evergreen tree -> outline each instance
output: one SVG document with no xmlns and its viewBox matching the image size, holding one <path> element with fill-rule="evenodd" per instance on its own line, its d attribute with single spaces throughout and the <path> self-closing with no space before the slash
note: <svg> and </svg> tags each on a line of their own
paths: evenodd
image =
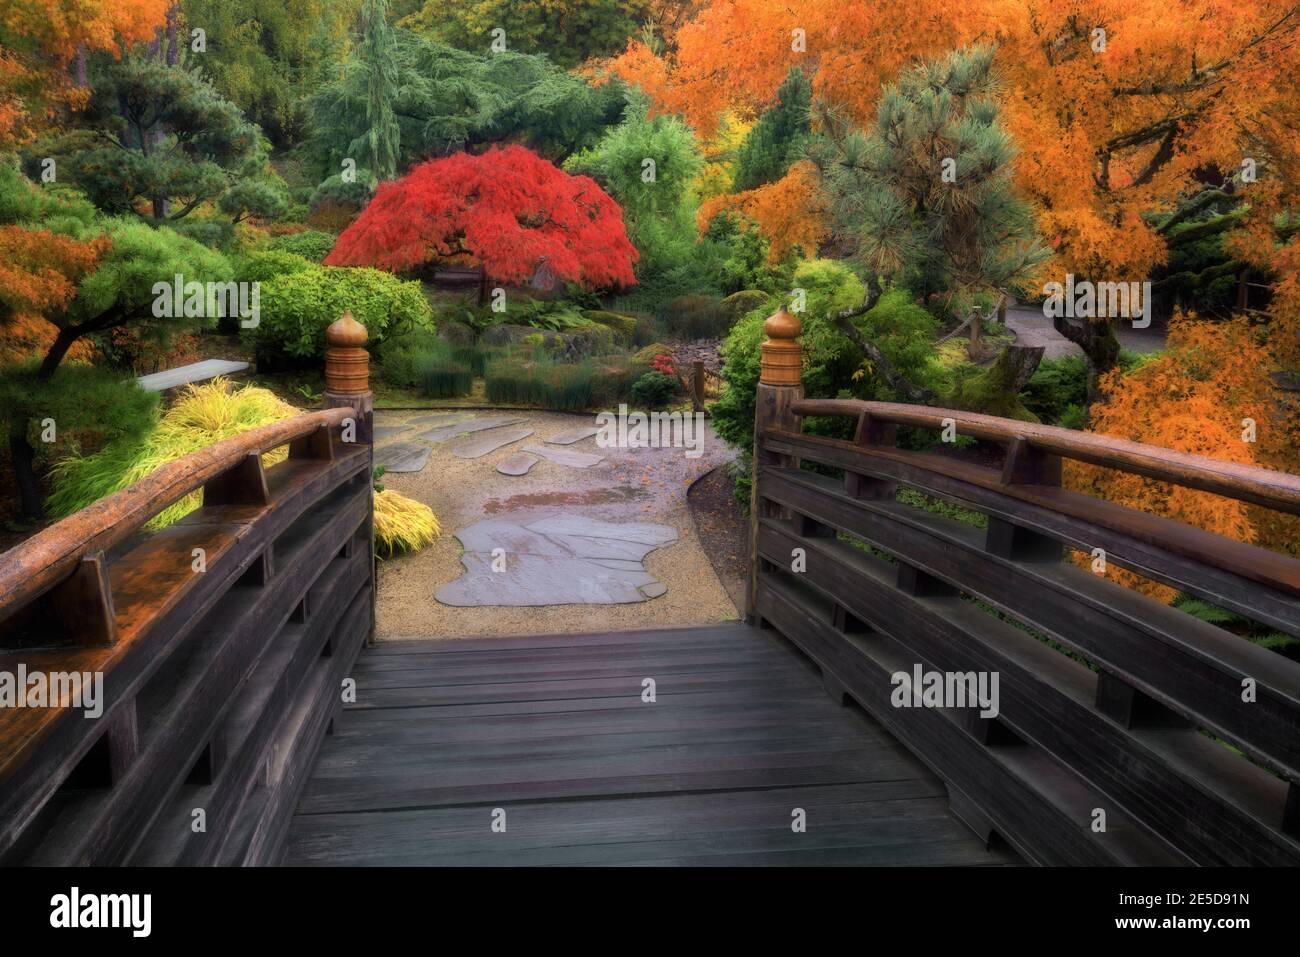
<svg viewBox="0 0 1300 957">
<path fill-rule="evenodd" d="M 809 136 L 809 114 L 812 92 L 811 83 L 799 67 L 793 66 L 777 91 L 775 104 L 760 117 L 740 147 L 734 181 L 735 191 L 744 191 L 779 180 L 800 156 Z"/>
<path fill-rule="evenodd" d="M 90 95 L 86 109 L 73 115 L 77 126 L 62 137 L 36 144 L 29 154 L 33 158 L 54 157 L 61 178 L 83 189 L 94 204 L 106 212 L 131 215 L 142 202 L 151 205 L 155 222 L 181 220 L 205 202 L 219 202 L 238 184 L 241 194 L 222 206 L 234 216 L 272 214 L 283 206 L 283 186 L 270 171 L 260 132 L 195 69 L 149 56 L 125 56 L 118 60 L 98 55 L 89 73 Z"/>
<path fill-rule="evenodd" d="M 359 55 L 365 78 L 365 112 L 367 128 L 364 138 L 365 165 L 381 180 L 393 179 L 397 175 L 400 147 L 400 131 L 393 108 L 398 86 L 398 65 L 396 59 L 396 46 L 388 17 L 388 0 L 367 0 L 363 16 L 363 38 Z"/>
<path fill-rule="evenodd" d="M 991 71 L 994 52 L 991 47 L 972 47 L 907 70 L 882 95 L 874 128 L 868 133 L 853 128 L 831 110 L 822 111 L 827 134 L 812 152 L 830 190 L 833 216 L 839 232 L 854 243 L 856 259 L 870 272 L 902 282 L 915 290 L 936 289 L 947 294 L 951 313 L 965 314 L 977 294 L 1002 291 L 1025 284 L 1050 253 L 1037 236 L 1033 209 L 1012 187 L 1013 144 L 1001 124 Z"/>
</svg>

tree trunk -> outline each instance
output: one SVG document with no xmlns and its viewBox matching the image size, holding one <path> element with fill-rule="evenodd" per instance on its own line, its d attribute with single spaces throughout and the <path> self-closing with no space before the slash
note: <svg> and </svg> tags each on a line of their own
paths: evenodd
<svg viewBox="0 0 1300 957">
<path fill-rule="evenodd" d="M 34 467 L 34 450 L 27 439 L 26 432 L 27 418 L 16 413 L 10 422 L 9 439 L 9 446 L 18 494 L 21 514 L 24 519 L 31 521 L 39 520 L 44 516 L 39 486 Z"/>
<path fill-rule="evenodd" d="M 1108 319 L 1084 320 L 1077 324 L 1072 323 L 1065 317 L 1059 316 L 1054 319 L 1054 327 L 1061 335 L 1080 346 L 1087 361 L 1087 401 L 1089 405 L 1100 399 L 1099 378 L 1117 366 L 1120 347 L 1114 331 L 1114 322 Z"/>
</svg>

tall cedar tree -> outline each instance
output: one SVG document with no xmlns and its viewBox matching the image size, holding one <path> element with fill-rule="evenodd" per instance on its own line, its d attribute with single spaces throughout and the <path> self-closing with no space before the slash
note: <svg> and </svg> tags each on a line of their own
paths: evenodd
<svg viewBox="0 0 1300 957">
<path fill-rule="evenodd" d="M 774 105 L 760 117 L 741 146 L 738 154 L 734 184 L 735 191 L 745 191 L 780 180 L 795 161 L 799 159 L 810 132 L 809 113 L 812 97 L 812 85 L 799 67 L 794 65 L 778 89 Z"/>
<path fill-rule="evenodd" d="M 397 91 L 398 74 L 393 33 L 388 20 L 388 0 L 367 0 L 363 15 L 363 38 L 360 48 L 360 62 L 364 72 L 366 96 L 365 111 L 367 127 L 362 145 L 365 161 L 359 165 L 367 166 L 381 181 L 396 178 L 400 151 L 400 132 L 393 106 Z"/>
<path fill-rule="evenodd" d="M 396 272 L 438 260 L 469 261 L 481 267 L 486 278 L 503 283 L 522 283 L 544 267 L 553 277 L 596 289 L 635 284 L 633 266 L 639 254 L 628 239 L 619 206 L 590 177 L 569 175 L 525 148 L 513 145 L 477 155 L 462 153 L 418 165 L 398 181 L 381 184 L 367 209 L 340 236 L 325 264 L 341 266 L 371 266 Z"/>
</svg>

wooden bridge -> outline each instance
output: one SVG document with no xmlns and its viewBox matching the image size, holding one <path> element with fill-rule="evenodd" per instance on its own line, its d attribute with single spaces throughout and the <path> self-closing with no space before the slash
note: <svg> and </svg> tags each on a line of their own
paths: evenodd
<svg viewBox="0 0 1300 957">
<path fill-rule="evenodd" d="M 1291 635 L 1300 635 L 1300 561 L 1062 488 L 1062 459 L 1116 469 L 1285 513 L 1300 513 L 1298 478 L 1056 428 L 918 406 L 801 399 L 797 321 L 782 312 L 768 320 L 756 424 L 750 623 L 603 634 L 508 637 L 371 645 L 375 605 L 371 502 L 371 412 L 362 329 L 346 317 L 330 329 L 325 409 L 254 430 L 167 466 L 0 557 L 0 699 L 0 864 L 1297 864 L 1300 856 L 1300 664 L 1100 577 L 1066 559 L 1071 550 L 1125 568 Z M 897 447 L 897 429 L 951 429 L 1003 451 L 1000 466 Z M 200 489 L 203 506 L 163 531 L 143 530 L 161 509 Z M 982 519 L 958 523 L 896 494 L 902 488 L 963 507 Z M 851 441 L 803 433 L 810 416 L 851 418 Z M 925 694 L 932 674 L 953 689 L 997 689 L 979 705 Z M 270 465 L 265 453 L 288 446 L 287 458 Z"/>
</svg>

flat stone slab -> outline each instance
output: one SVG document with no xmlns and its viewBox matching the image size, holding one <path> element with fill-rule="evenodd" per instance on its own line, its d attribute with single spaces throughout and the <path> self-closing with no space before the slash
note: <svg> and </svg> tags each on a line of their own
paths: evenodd
<svg viewBox="0 0 1300 957">
<path fill-rule="evenodd" d="M 642 561 L 649 552 L 677 541 L 677 532 L 669 526 L 649 523 L 613 523 L 571 514 L 560 514 L 522 524 L 505 519 L 487 519 L 455 533 L 463 547 L 463 576 L 437 590 L 435 597 L 441 603 L 459 607 L 482 606 L 534 606 L 576 604 L 613 604 L 643 602 L 666 593 L 666 586 L 643 568 Z"/>
<path fill-rule="evenodd" d="M 511 476 L 521 476 L 527 474 L 530 469 L 540 461 L 540 457 L 524 452 L 516 452 L 497 464 L 496 469 L 499 473 Z"/>
<path fill-rule="evenodd" d="M 480 417 L 444 425 L 422 432 L 418 437 L 427 441 L 438 442 L 461 435 L 509 425 L 515 425 L 524 421 L 522 417 L 512 416 L 491 416 L 489 417 Z"/>
<path fill-rule="evenodd" d="M 411 442 L 394 442 L 375 448 L 374 453 L 374 467 L 383 467 L 385 472 L 398 473 L 418 472 L 424 468 L 432 451 L 428 446 Z"/>
<path fill-rule="evenodd" d="M 464 459 L 474 459 L 534 434 L 535 429 L 524 427 L 513 427 L 487 430 L 471 434 L 455 440 L 447 445 L 450 452 L 457 457 Z"/>
<path fill-rule="evenodd" d="M 407 426 L 440 426 L 465 419 L 468 414 L 457 412 L 441 413 L 424 415 L 408 420 Z"/>
<path fill-rule="evenodd" d="M 548 448 L 544 446 L 531 445 L 524 447 L 523 451 L 535 454 L 558 464 L 573 468 L 589 468 L 603 461 L 603 456 L 589 454 L 563 449 Z"/>
<path fill-rule="evenodd" d="M 219 376 L 234 374 L 249 369 L 249 363 L 244 361 L 211 359 L 198 362 L 143 376 L 137 378 L 138 385 L 146 391 L 158 392 L 184 385 L 205 381 Z"/>
<path fill-rule="evenodd" d="M 409 425 L 384 425 L 373 427 L 373 436 L 376 441 L 393 436 L 407 430 Z"/>
<path fill-rule="evenodd" d="M 559 445 L 570 445 L 600 433 L 600 427 L 576 427 L 559 433 L 546 439 L 546 444 Z"/>
</svg>

